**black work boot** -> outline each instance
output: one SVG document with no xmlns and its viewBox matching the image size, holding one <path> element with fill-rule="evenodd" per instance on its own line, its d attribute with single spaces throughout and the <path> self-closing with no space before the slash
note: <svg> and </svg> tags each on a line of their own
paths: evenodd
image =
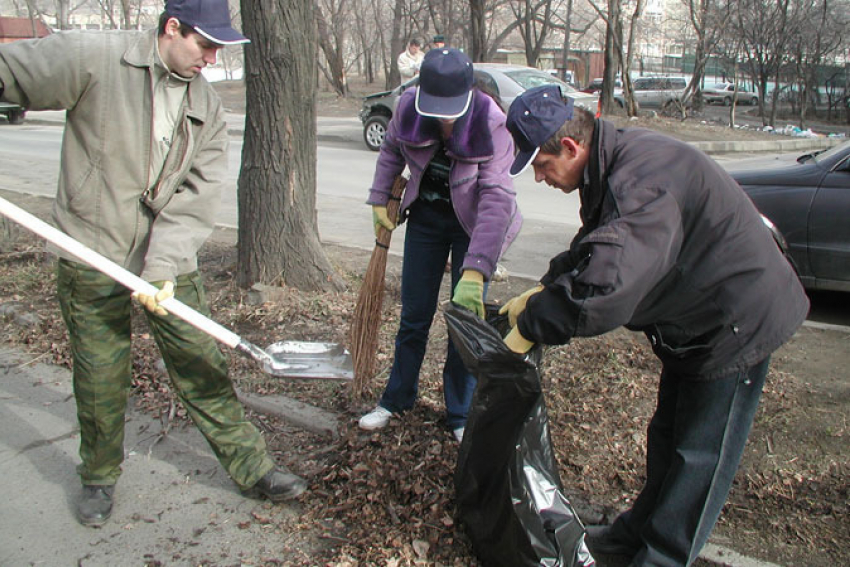
<svg viewBox="0 0 850 567">
<path fill-rule="evenodd" d="M 78 520 L 82 525 L 94 527 L 99 527 L 106 523 L 111 515 L 113 504 L 114 485 L 83 485 L 81 495 L 77 505 L 77 516 Z"/>
<path fill-rule="evenodd" d="M 306 490 L 307 484 L 305 480 L 298 476 L 291 473 L 284 468 L 280 467 L 271 470 L 258 481 L 252 488 L 252 492 L 256 492 L 274 502 L 278 502 L 294 498 L 301 494 Z"/>
<path fill-rule="evenodd" d="M 592 525 L 586 526 L 586 536 L 585 541 L 590 550 L 593 554 L 606 555 L 618 555 L 630 557 L 634 557 L 640 549 L 640 545 L 636 545 L 631 542 L 617 538 L 610 526 Z"/>
</svg>

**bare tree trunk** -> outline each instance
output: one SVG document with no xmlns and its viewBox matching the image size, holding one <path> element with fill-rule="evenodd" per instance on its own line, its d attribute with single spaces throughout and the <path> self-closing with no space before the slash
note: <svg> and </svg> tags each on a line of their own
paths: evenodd
<svg viewBox="0 0 850 567">
<path fill-rule="evenodd" d="M 316 210 L 316 131 L 315 88 L 317 57 L 316 25 L 314 3 L 301 0 L 242 0 L 243 31 L 253 42 L 245 47 L 246 93 L 246 121 L 241 170 L 238 183 L 239 224 L 238 235 L 238 283 L 246 288 L 257 282 L 290 285 L 304 290 L 341 289 L 343 285 L 324 253 L 319 240 Z"/>
<path fill-rule="evenodd" d="M 631 66 L 634 48 L 634 44 L 637 33 L 637 25 L 642 15 L 644 4 L 644 0 L 637 0 L 635 4 L 635 9 L 630 22 L 629 35 L 627 48 L 624 51 L 624 42 L 622 24 L 622 11 L 618 10 L 618 23 L 616 28 L 617 32 L 615 39 L 618 49 L 622 72 L 623 80 L 622 79 L 624 96 L 627 106 L 627 112 L 629 116 L 636 116 L 638 109 L 635 102 L 631 82 Z"/>
<path fill-rule="evenodd" d="M 386 87 L 388 89 L 392 88 L 400 83 L 400 73 L 397 66 L 397 58 L 406 47 L 401 36 L 401 21 L 404 11 L 404 0 L 395 0 L 393 12 L 392 32 L 390 44 L 390 53 L 387 60 Z"/>
<path fill-rule="evenodd" d="M 734 57 L 733 70 L 732 74 L 735 87 L 732 103 L 730 106 L 729 124 L 731 128 L 735 128 L 735 112 L 737 104 L 739 83 L 739 69 L 738 56 Z"/>
<path fill-rule="evenodd" d="M 563 70 L 563 74 L 561 78 L 565 81 L 567 80 L 567 73 L 569 61 L 569 57 L 572 13 L 573 5 L 573 0 L 567 0 L 565 11 L 565 20 L 564 39 L 562 53 L 562 60 L 561 65 Z"/>
<path fill-rule="evenodd" d="M 121 0 L 120 4 L 121 6 L 121 24 L 122 29 L 133 29 L 132 19 L 133 13 L 133 3 L 129 0 Z"/>
<path fill-rule="evenodd" d="M 471 53 L 473 62 L 482 62 L 486 60 L 487 50 L 487 46 L 485 16 L 485 4 L 486 0 L 469 0 L 470 13 L 471 45 Z"/>
<path fill-rule="evenodd" d="M 619 21 L 619 4 L 620 0 L 608 0 L 609 9 L 606 30 L 604 52 L 604 56 L 603 87 L 600 94 L 601 98 L 602 112 L 607 114 L 613 112 L 615 104 L 613 96 L 614 85 L 616 80 L 617 64 L 617 59 L 615 53 L 615 33 L 614 22 Z"/>
<path fill-rule="evenodd" d="M 541 51 L 549 33 L 551 16 L 551 0 L 522 0 L 511 4 L 512 9 L 518 23 L 524 45 L 526 64 L 532 67 L 537 67 Z M 543 14 L 538 13 L 542 7 Z"/>
<path fill-rule="evenodd" d="M 316 6 L 315 8 L 318 32 L 318 41 L 328 63 L 328 71 L 327 75 L 334 90 L 339 96 L 347 96 L 348 88 L 345 75 L 345 67 L 342 50 L 345 41 L 343 31 L 335 26 L 333 30 L 329 29 L 327 22 L 320 8 Z M 331 24 L 337 24 L 335 15 L 331 14 Z M 342 10 L 344 2 L 338 8 Z"/>
<path fill-rule="evenodd" d="M 56 0 L 57 13 L 56 14 L 57 24 L 60 30 L 65 30 L 70 29 L 70 23 L 69 21 L 71 9 L 70 4 L 70 0 Z"/>
</svg>

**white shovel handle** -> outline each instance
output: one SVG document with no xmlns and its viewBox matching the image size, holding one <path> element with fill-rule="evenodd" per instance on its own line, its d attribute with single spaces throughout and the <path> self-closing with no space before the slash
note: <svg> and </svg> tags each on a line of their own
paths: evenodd
<svg viewBox="0 0 850 567">
<path fill-rule="evenodd" d="M 133 291 L 148 295 L 155 295 L 159 289 L 55 228 L 6 200 L 0 196 L 0 213 L 18 223 L 92 267 L 109 276 Z M 233 332 L 172 297 L 160 303 L 165 310 L 234 349 L 239 345 L 241 338 Z"/>
</svg>

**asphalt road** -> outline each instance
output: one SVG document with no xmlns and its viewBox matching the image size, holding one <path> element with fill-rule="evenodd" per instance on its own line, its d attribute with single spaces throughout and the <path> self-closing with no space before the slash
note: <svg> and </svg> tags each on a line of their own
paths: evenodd
<svg viewBox="0 0 850 567">
<path fill-rule="evenodd" d="M 320 235 L 324 242 L 371 250 L 374 243 L 369 209 L 364 205 L 378 154 L 367 150 L 362 141 L 362 127 L 356 118 L 320 118 L 317 169 L 317 204 Z M 515 181 L 519 204 L 525 219 L 521 234 L 501 261 L 511 275 L 536 279 L 547 270 L 549 259 L 564 249 L 580 226 L 578 195 L 567 195 L 535 182 L 528 170 Z M 62 131 L 61 122 L 29 121 L 21 126 L 0 125 L 0 188 L 51 197 L 55 194 Z M 845 293 L 810 293 L 812 304 L 810 320 L 830 324 L 850 326 L 850 304 Z M 242 137 L 233 135 L 229 155 L 230 167 L 218 220 L 219 225 L 237 227 L 237 183 L 242 147 Z M 397 231 L 392 241 L 391 253 L 400 254 L 403 249 L 404 231 Z M 723 165 L 752 155 L 736 154 L 715 157 Z M 231 114 L 228 122 L 242 118 Z M 242 125 L 234 123 L 234 130 Z"/>
</svg>

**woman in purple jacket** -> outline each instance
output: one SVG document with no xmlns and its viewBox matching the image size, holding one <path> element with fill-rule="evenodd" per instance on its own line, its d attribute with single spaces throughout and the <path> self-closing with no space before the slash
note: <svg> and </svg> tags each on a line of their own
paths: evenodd
<svg viewBox="0 0 850 567">
<path fill-rule="evenodd" d="M 484 288 L 494 272 L 500 256 L 514 238 L 522 225 L 509 172 L 515 149 L 505 125 L 505 114 L 493 99 L 474 88 L 473 65 L 467 56 L 455 49 L 433 49 L 422 60 L 419 88 L 407 90 L 401 97 L 381 149 L 368 202 L 372 206 L 375 232 L 382 226 L 393 231 L 398 219 L 389 219 L 386 207 L 394 179 L 408 166 L 410 175 L 400 208 L 400 218 L 407 221 L 402 278 L 402 308 L 394 361 L 388 383 L 377 407 L 360 419 L 359 427 L 370 430 L 386 427 L 392 414 L 412 408 L 418 393 L 418 380 L 446 262 L 451 259 L 453 302 L 484 316 Z M 444 394 L 447 410 L 447 422 L 457 440 L 461 441 L 475 383 L 450 341 L 443 373 Z"/>
</svg>

